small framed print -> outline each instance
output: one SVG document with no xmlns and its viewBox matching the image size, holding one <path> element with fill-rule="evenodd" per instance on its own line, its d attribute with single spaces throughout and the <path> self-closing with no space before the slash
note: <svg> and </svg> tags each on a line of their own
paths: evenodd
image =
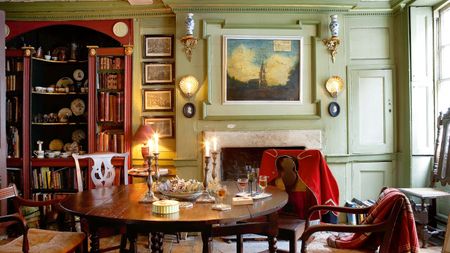
<svg viewBox="0 0 450 253">
<path fill-rule="evenodd" d="M 156 58 L 173 57 L 173 35 L 148 35 L 144 36 L 144 58 Z"/>
<path fill-rule="evenodd" d="M 144 83 L 147 84 L 171 84 L 173 81 L 173 64 L 171 63 L 144 63 Z"/>
<path fill-rule="evenodd" d="M 169 116 L 162 116 L 148 117 L 144 116 L 143 119 L 143 124 L 146 125 L 150 125 L 153 130 L 153 131 L 158 133 L 160 138 L 173 138 L 174 136 L 174 130 L 173 117 Z"/>
<path fill-rule="evenodd" d="M 173 94 L 174 90 L 170 88 L 166 88 L 168 89 L 143 89 L 142 94 L 143 92 L 143 111 L 173 111 L 174 105 L 173 107 L 174 98 Z"/>
</svg>

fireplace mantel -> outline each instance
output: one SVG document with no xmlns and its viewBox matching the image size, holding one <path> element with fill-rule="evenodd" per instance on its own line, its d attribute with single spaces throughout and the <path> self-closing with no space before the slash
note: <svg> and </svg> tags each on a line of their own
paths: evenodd
<svg viewBox="0 0 450 253">
<path fill-rule="evenodd" d="M 225 180 L 226 179 L 230 179 L 226 175 L 233 175 L 241 173 L 237 170 L 242 170 L 244 163 L 252 164 L 255 161 L 251 160 L 247 161 L 251 156 L 254 160 L 259 155 L 249 154 L 245 155 L 246 152 L 260 152 L 259 157 L 263 154 L 261 151 L 256 148 L 285 148 L 306 147 L 306 149 L 322 149 L 322 145 L 321 130 L 279 130 L 269 131 L 263 130 L 265 131 L 203 131 L 203 140 L 208 140 L 211 142 L 212 138 L 217 138 L 217 144 L 218 160 L 216 161 L 219 166 L 216 168 L 217 174 L 221 179 L 224 175 L 223 172 L 226 171 Z M 230 168 L 229 163 L 223 164 L 221 160 L 222 156 L 221 153 L 223 148 L 240 148 L 238 152 L 242 152 L 242 155 L 237 155 L 244 157 L 231 162 L 234 163 L 239 163 L 231 167 Z M 227 170 L 233 170 L 231 173 Z M 244 148 L 250 148 L 247 150 Z"/>
</svg>

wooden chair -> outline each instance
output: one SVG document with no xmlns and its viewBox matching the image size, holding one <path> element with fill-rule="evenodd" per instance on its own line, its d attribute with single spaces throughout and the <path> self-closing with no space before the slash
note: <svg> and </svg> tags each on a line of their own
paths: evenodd
<svg viewBox="0 0 450 253">
<path fill-rule="evenodd" d="M 429 187 L 423 188 L 401 188 L 400 190 L 409 196 L 412 196 L 420 199 L 420 205 L 414 205 L 414 211 L 419 238 L 422 242 L 422 247 L 427 247 L 428 239 L 433 235 L 445 232 L 445 231 L 437 229 L 435 215 L 436 217 L 436 203 L 439 198 L 450 198 L 450 193 L 434 188 L 436 183 L 440 182 L 442 186 L 450 183 L 450 160 L 449 156 L 450 146 L 450 108 L 445 114 L 441 113 L 437 119 L 437 136 L 435 144 L 434 161 L 432 169 L 431 178 Z"/>
<path fill-rule="evenodd" d="M 128 153 L 118 153 L 101 152 L 97 153 L 87 154 L 84 155 L 72 154 L 75 161 L 76 169 L 76 175 L 78 188 L 78 192 L 82 192 L 84 188 L 83 182 L 82 171 L 80 164 L 80 160 L 85 159 L 91 159 L 87 162 L 92 166 L 89 166 L 90 181 L 96 188 L 103 187 L 108 187 L 113 185 L 116 177 L 116 170 L 112 163 L 112 158 L 124 158 L 123 169 L 120 174 L 123 175 L 123 182 L 126 186 L 128 183 Z M 126 226 L 114 226 L 110 224 L 104 224 L 96 223 L 98 236 L 101 238 L 108 237 L 118 234 L 122 234 L 120 245 L 100 249 L 100 252 L 102 252 L 119 249 L 123 252 L 125 250 L 127 241 Z M 89 224 L 83 219 L 81 219 L 81 228 L 86 234 L 90 234 Z"/>
<path fill-rule="evenodd" d="M 418 243 L 414 224 L 413 220 L 411 207 L 409 207 L 409 216 L 407 211 L 409 203 L 406 197 L 397 190 L 391 191 L 401 197 L 386 200 L 383 207 L 379 204 L 386 194 L 383 190 L 377 203 L 380 205 L 378 209 L 372 207 L 358 208 L 343 207 L 319 205 L 310 208 L 307 215 L 305 230 L 301 236 L 302 244 L 301 252 L 323 252 L 324 248 L 315 247 L 311 249 L 310 245 L 325 247 L 327 252 L 333 252 L 334 248 L 327 246 L 327 242 L 317 243 L 309 238 L 315 233 L 323 231 L 354 233 L 358 240 L 362 238 L 357 236 L 377 236 L 381 239 L 379 245 L 372 245 L 370 250 L 374 251 L 379 246 L 379 253 L 384 253 L 393 252 L 391 246 L 394 233 L 408 233 L 399 223 L 405 221 L 409 221 L 414 228 L 411 232 L 411 236 L 415 237 L 411 245 L 415 250 L 410 252 L 418 252 Z M 367 214 L 366 221 L 359 225 L 324 224 L 309 226 L 310 222 L 310 218 L 313 213 L 325 210 L 338 212 L 358 214 Z M 346 248 L 347 249 L 339 248 L 341 253 L 343 249 L 347 252 L 367 252 L 368 248 L 359 248 L 354 249 Z M 375 213 L 379 213 L 384 209 L 385 211 L 384 219 L 378 220 Z M 377 241 L 372 238 L 372 240 L 363 240 L 367 243 Z M 323 240 L 327 240 L 324 236 Z M 391 204 L 386 205 L 387 202 Z M 366 247 L 367 244 L 362 245 Z"/>
<path fill-rule="evenodd" d="M 56 199 L 45 201 L 39 201 L 27 200 L 19 197 L 15 184 L 6 188 L 0 189 L 0 200 L 12 199 L 17 212 L 13 214 L 2 216 L 0 218 L 0 222 L 17 223 L 23 235 L 13 240 L 6 244 L 0 245 L 0 253 L 36 252 L 57 253 L 80 251 L 78 252 L 82 252 L 87 248 L 83 248 L 83 241 L 85 241 L 85 234 L 80 232 L 66 232 L 40 229 L 28 228 L 27 223 L 22 214 L 21 210 L 21 206 L 28 206 L 39 207 L 53 205 L 53 208 L 57 208 L 58 203 L 63 199 Z"/>
</svg>

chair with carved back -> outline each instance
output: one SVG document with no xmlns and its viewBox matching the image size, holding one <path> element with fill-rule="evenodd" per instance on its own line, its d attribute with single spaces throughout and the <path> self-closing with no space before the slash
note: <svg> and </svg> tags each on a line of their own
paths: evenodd
<svg viewBox="0 0 450 253">
<path fill-rule="evenodd" d="M 320 205 L 314 206 L 308 210 L 305 230 L 301 236 L 302 244 L 301 252 L 344 252 L 378 252 L 382 253 L 409 252 L 419 252 L 419 245 L 411 206 L 407 197 L 398 189 L 385 187 L 382 190 L 378 199 L 372 207 L 358 208 L 331 206 Z M 322 210 L 326 210 L 338 212 L 365 215 L 363 222 L 357 225 L 333 224 L 328 224 L 310 225 L 311 215 Z M 336 232 L 345 233 L 337 235 L 322 232 Z"/>
<path fill-rule="evenodd" d="M 85 234 L 80 232 L 67 232 L 33 228 L 29 228 L 25 219 L 23 216 L 21 208 L 25 206 L 30 207 L 37 207 L 50 206 L 55 209 L 58 209 L 59 202 L 63 199 L 55 199 L 44 201 L 36 201 L 24 199 L 19 196 L 15 185 L 12 185 L 6 188 L 0 189 L 0 200 L 12 199 L 16 213 L 3 216 L 0 216 L 0 223 L 7 223 L 12 226 L 16 226 L 22 235 L 6 244 L 0 245 L 0 253 L 39 252 L 58 253 L 79 251 L 77 252 L 83 252 L 87 248 L 83 248 L 85 239 Z"/>
<path fill-rule="evenodd" d="M 421 204 L 417 205 L 413 204 L 419 239 L 422 241 L 422 247 L 427 247 L 428 239 L 433 235 L 445 232 L 437 228 L 437 223 L 435 218 L 437 210 L 437 199 L 442 198 L 450 198 L 450 193 L 449 192 L 435 188 L 437 182 L 444 186 L 450 183 L 450 159 L 449 155 L 450 147 L 450 107 L 445 114 L 440 113 L 437 119 L 437 129 L 434 156 L 434 160 L 432 168 L 431 178 L 429 187 L 421 188 L 401 188 L 400 190 L 409 196 L 415 197 L 420 199 Z"/>
<path fill-rule="evenodd" d="M 128 161 L 129 153 L 124 153 L 99 152 L 95 153 L 87 154 L 84 155 L 72 154 L 75 161 L 78 191 L 81 192 L 85 189 L 89 189 L 89 184 L 93 184 L 95 188 L 112 186 L 116 183 L 122 183 L 126 185 L 128 184 Z M 121 251 L 125 250 L 127 241 L 126 230 L 126 226 L 122 225 L 113 226 L 109 223 L 102 224 L 100 222 L 96 225 L 97 231 L 97 235 L 101 238 L 113 236 L 117 234 L 122 234 L 120 245 L 118 245 L 100 249 L 100 252 L 115 250 L 120 248 Z M 87 177 L 90 182 L 86 182 L 86 187 L 84 184 L 82 168 L 80 165 L 80 160 L 87 160 L 89 171 L 86 171 Z M 123 158 L 123 169 L 117 171 L 113 163 L 113 158 Z M 89 235 L 89 224 L 83 219 L 81 219 L 81 228 L 85 233 Z M 119 173 L 123 180 L 118 180 L 115 173 Z"/>
</svg>

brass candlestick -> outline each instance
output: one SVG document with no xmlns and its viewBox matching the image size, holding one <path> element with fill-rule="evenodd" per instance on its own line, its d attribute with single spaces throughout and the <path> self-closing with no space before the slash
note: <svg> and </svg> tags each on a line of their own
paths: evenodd
<svg viewBox="0 0 450 253">
<path fill-rule="evenodd" d="M 156 181 L 159 181 L 160 174 L 159 171 L 159 162 L 158 164 L 159 157 L 159 153 L 153 153 L 154 157 L 155 169 L 155 177 Z"/>
<path fill-rule="evenodd" d="M 213 150 L 212 155 L 213 163 L 212 161 L 213 166 L 212 171 L 212 175 L 211 175 L 214 182 L 216 177 L 217 177 L 216 168 L 217 163 L 216 163 L 218 152 L 214 151 Z"/>
<path fill-rule="evenodd" d="M 197 202 L 209 203 L 214 202 L 215 202 L 215 198 L 209 194 L 209 193 L 207 190 L 207 178 L 209 167 L 210 158 L 209 156 L 205 156 L 205 167 L 204 169 L 205 173 L 203 181 L 203 184 L 204 188 L 202 194 L 197 200 Z"/>
<path fill-rule="evenodd" d="M 149 165 L 147 170 L 148 172 L 147 181 L 148 191 L 143 198 L 138 202 L 143 203 L 151 203 L 156 201 L 159 200 L 154 194 L 152 187 L 153 183 L 152 174 L 151 166 L 152 168 L 152 161 L 154 157 L 155 156 L 149 155 L 148 158 L 148 165 Z M 156 157 L 155 159 L 155 164 L 156 162 Z"/>
</svg>

